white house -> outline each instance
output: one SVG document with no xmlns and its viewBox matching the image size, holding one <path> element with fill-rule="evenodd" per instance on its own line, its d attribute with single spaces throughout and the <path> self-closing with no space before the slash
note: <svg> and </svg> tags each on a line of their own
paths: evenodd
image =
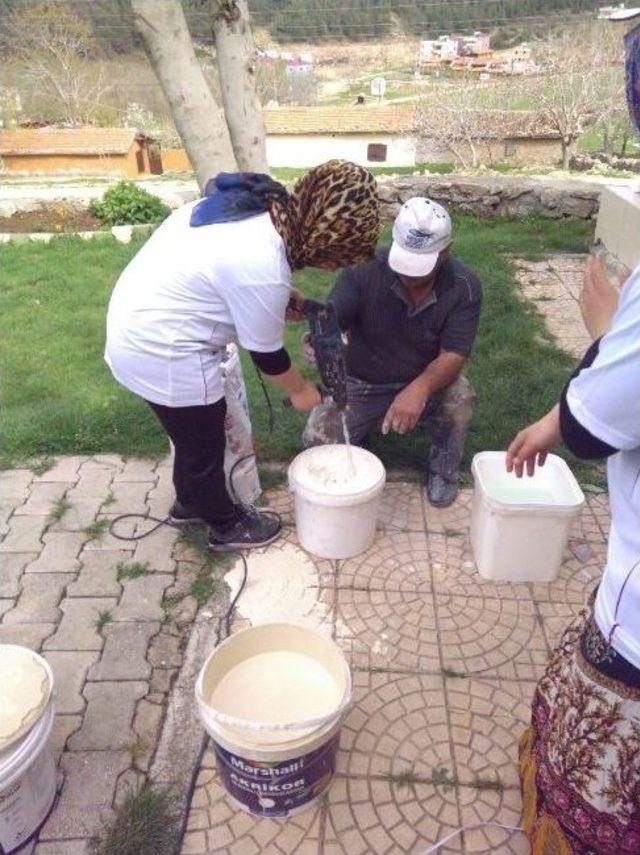
<svg viewBox="0 0 640 855">
<path fill-rule="evenodd" d="M 385 165 L 395 167 L 416 165 L 417 140 L 412 133 L 415 124 L 414 109 L 410 107 L 353 106 L 349 107 L 282 107 L 265 109 L 264 113 L 267 135 L 266 143 L 268 164 L 275 167 L 311 167 L 333 158 L 346 159 L 366 166 Z"/>
<path fill-rule="evenodd" d="M 451 61 L 459 56 L 460 38 L 453 38 L 447 35 L 444 35 L 435 40 L 422 40 L 420 43 L 420 63 Z"/>
<path fill-rule="evenodd" d="M 509 51 L 504 54 L 504 70 L 509 74 L 520 75 L 536 73 L 539 70 L 533 60 L 531 47 L 527 43 L 523 43 L 514 47 Z"/>
<path fill-rule="evenodd" d="M 460 40 L 461 44 L 460 54 L 467 56 L 479 56 L 490 52 L 490 33 L 477 31 L 470 36 L 462 36 Z"/>
</svg>

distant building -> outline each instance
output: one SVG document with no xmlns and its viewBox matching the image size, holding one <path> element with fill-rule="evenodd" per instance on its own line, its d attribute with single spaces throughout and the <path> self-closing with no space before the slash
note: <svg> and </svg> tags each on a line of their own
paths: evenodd
<svg viewBox="0 0 640 855">
<path fill-rule="evenodd" d="M 539 69 L 533 60 L 531 47 L 526 43 L 522 43 L 509 51 L 506 55 L 504 61 L 505 69 L 506 73 L 516 75 L 535 74 Z"/>
<path fill-rule="evenodd" d="M 436 69 L 442 65 L 449 65 L 464 69 L 466 60 L 479 60 L 476 67 L 484 69 L 484 64 L 491 60 L 490 34 L 476 30 L 472 35 L 466 36 L 454 34 L 441 36 L 434 40 L 421 40 L 419 62 L 422 69 Z"/>
<path fill-rule="evenodd" d="M 304 75 L 311 74 L 313 70 L 313 55 L 309 52 L 296 53 L 291 51 L 280 51 L 273 49 L 258 52 L 258 56 L 261 61 L 267 64 L 283 63 L 285 67 L 286 73 L 293 75 Z"/>
<path fill-rule="evenodd" d="M 526 111 L 494 110 L 481 113 L 482 121 L 475 140 L 480 163 L 488 166 L 503 162 L 519 165 L 555 165 L 560 162 L 562 153 L 560 135 L 534 112 Z M 417 153 L 418 162 L 453 160 L 452 152 L 435 137 L 430 138 L 428 132 L 428 122 L 422 117 L 423 134 L 418 144 Z M 434 126 L 438 121 L 438 112 L 434 109 L 433 117 Z"/>
<path fill-rule="evenodd" d="M 39 128 L 17 128 L 9 130 L 0 130 L 0 159 L 6 172 L 54 174 L 107 174 L 130 178 L 163 172 L 159 151 L 152 138 L 133 129 L 121 128 L 99 128 L 93 127 L 65 129 L 48 126 Z"/>
<path fill-rule="evenodd" d="M 267 160 L 270 167 L 311 167 L 333 158 L 345 159 L 362 165 L 413 166 L 416 162 L 415 112 L 413 107 L 375 107 L 362 104 L 346 107 L 288 107 L 268 108 L 263 111 L 266 129 Z M 165 173 L 193 171 L 184 149 L 162 149 L 162 160 Z"/>
<path fill-rule="evenodd" d="M 458 57 L 460 53 L 460 38 L 444 35 L 434 40 L 422 40 L 420 43 L 420 63 L 429 63 L 433 62 L 438 63 L 451 61 Z"/>
<path fill-rule="evenodd" d="M 362 165 L 413 166 L 416 162 L 416 139 L 413 133 L 415 113 L 413 107 L 375 107 L 361 105 L 349 107 L 287 107 L 264 111 L 267 134 L 267 160 L 270 167 L 311 167 L 333 158 L 345 159 Z"/>
<path fill-rule="evenodd" d="M 470 36 L 463 36 L 459 37 L 459 41 L 460 47 L 459 52 L 461 56 L 478 56 L 485 55 L 490 53 L 490 33 L 476 31 Z"/>
</svg>

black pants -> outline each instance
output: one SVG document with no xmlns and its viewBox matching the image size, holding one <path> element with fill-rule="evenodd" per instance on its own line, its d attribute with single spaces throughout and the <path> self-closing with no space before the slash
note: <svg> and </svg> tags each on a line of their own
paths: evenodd
<svg viewBox="0 0 640 855">
<path fill-rule="evenodd" d="M 237 510 L 226 488 L 224 468 L 226 402 L 223 397 L 220 401 L 210 405 L 183 407 L 169 407 L 148 402 L 154 411 L 173 443 L 175 450 L 173 480 L 178 502 L 194 512 L 210 525 L 219 528 L 227 527 L 237 520 Z"/>
</svg>

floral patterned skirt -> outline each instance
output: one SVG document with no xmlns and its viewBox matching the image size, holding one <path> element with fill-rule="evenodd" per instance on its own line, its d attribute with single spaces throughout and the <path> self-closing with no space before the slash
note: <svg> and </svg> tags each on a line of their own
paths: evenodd
<svg viewBox="0 0 640 855">
<path fill-rule="evenodd" d="M 523 826 L 530 840 L 533 855 L 640 855 L 640 672 L 613 650 L 599 631 L 591 612 L 586 612 L 566 630 L 536 690 L 533 703 L 532 723 L 520 740 L 520 773 L 523 796 Z"/>
</svg>

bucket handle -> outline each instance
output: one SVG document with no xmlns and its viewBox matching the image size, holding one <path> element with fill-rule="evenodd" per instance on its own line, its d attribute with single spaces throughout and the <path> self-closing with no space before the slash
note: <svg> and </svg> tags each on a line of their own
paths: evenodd
<svg viewBox="0 0 640 855">
<path fill-rule="evenodd" d="M 282 723 L 270 723 L 235 717 L 215 710 L 212 706 L 204 701 L 202 693 L 201 678 L 199 678 L 196 687 L 196 695 L 198 703 L 205 717 L 213 717 L 220 725 L 251 731 L 281 731 L 302 730 L 320 727 L 338 719 L 344 715 L 352 705 L 351 692 L 351 683 L 350 674 L 347 669 L 348 679 L 348 685 L 340 705 L 330 713 L 301 721 Z"/>
</svg>

